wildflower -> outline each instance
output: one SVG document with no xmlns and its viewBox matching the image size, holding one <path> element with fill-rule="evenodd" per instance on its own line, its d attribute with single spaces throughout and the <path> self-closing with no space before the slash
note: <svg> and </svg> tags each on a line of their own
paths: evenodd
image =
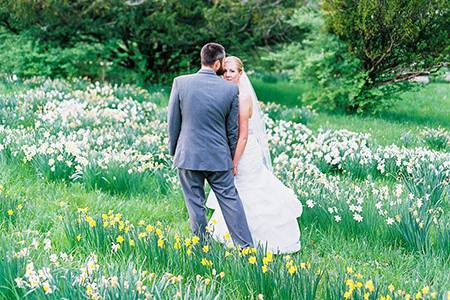
<svg viewBox="0 0 450 300">
<path fill-rule="evenodd" d="M 428 294 L 429 290 L 429 287 L 427 286 L 423 288 L 422 287 L 421 291 L 423 295 L 424 295 Z"/>
<path fill-rule="evenodd" d="M 353 272 L 353 268 L 351 267 L 347 267 L 346 269 L 347 273 L 352 274 Z"/>
<path fill-rule="evenodd" d="M 291 265 L 288 270 L 288 273 L 292 275 L 294 275 L 297 270 L 297 267 L 295 265 Z"/>
<path fill-rule="evenodd" d="M 213 266 L 213 262 L 212 261 L 205 258 L 204 257 L 201 261 L 201 264 L 204 266 L 211 267 Z"/>
<path fill-rule="evenodd" d="M 18 210 L 22 210 L 23 206 L 22 204 L 19 204 L 17 207 Z"/>
<path fill-rule="evenodd" d="M 261 268 L 263 273 L 265 273 L 269 270 L 268 269 L 267 265 L 263 265 Z"/>
<path fill-rule="evenodd" d="M 43 283 L 42 287 L 46 295 L 47 294 L 51 294 L 53 292 L 48 281 L 47 281 Z"/>
<path fill-rule="evenodd" d="M 211 221 L 212 224 L 215 225 L 217 224 L 217 219 L 213 218 Z"/>
<path fill-rule="evenodd" d="M 50 250 L 51 248 L 51 240 L 47 239 L 44 239 L 44 250 Z"/>
<path fill-rule="evenodd" d="M 224 236 L 225 240 L 229 240 L 231 237 L 229 233 L 227 232 Z"/>
<path fill-rule="evenodd" d="M 146 230 L 148 232 L 153 232 L 155 230 L 154 226 L 150 225 L 147 225 Z"/>
<path fill-rule="evenodd" d="M 219 276 L 222 278 L 224 278 L 225 274 L 226 273 L 222 271 L 222 272 L 219 273 Z"/>
<path fill-rule="evenodd" d="M 351 297 L 352 293 L 351 291 L 346 291 L 344 294 L 344 298 L 347 299 L 349 299 Z"/>
<path fill-rule="evenodd" d="M 394 285 L 390 284 L 388 287 L 388 290 L 392 293 L 393 292 L 395 288 Z"/>
<path fill-rule="evenodd" d="M 116 252 L 121 249 L 121 248 L 120 244 L 118 244 L 112 243 L 112 251 L 115 252 Z"/>
<path fill-rule="evenodd" d="M 15 213 L 14 212 L 12 209 L 9 209 L 7 212 L 8 215 L 11 216 Z"/>
<path fill-rule="evenodd" d="M 76 240 L 79 241 L 81 240 L 81 234 L 79 234 L 76 236 Z"/>
<path fill-rule="evenodd" d="M 132 239 L 129 240 L 129 245 L 132 247 L 136 246 L 135 245 L 135 241 Z"/>
<path fill-rule="evenodd" d="M 203 246 L 202 250 L 204 253 L 208 253 L 209 251 L 209 247 L 210 246 L 207 245 Z"/>
<path fill-rule="evenodd" d="M 365 283 L 365 287 L 368 291 L 372 293 L 373 291 L 374 293 L 375 288 L 372 280 L 370 280 Z"/>
<path fill-rule="evenodd" d="M 193 238 L 192 236 L 192 241 L 193 245 L 195 245 L 199 243 L 200 238 L 198 236 L 194 236 Z"/>
<path fill-rule="evenodd" d="M 19 278 L 15 278 L 14 281 L 15 281 L 18 288 L 23 288 L 25 283 L 25 282 L 22 278 L 18 277 Z"/>
<path fill-rule="evenodd" d="M 162 239 L 158 239 L 157 243 L 158 247 L 163 248 L 164 246 L 164 240 Z"/>
<path fill-rule="evenodd" d="M 255 264 L 257 261 L 256 257 L 255 256 L 251 256 L 248 258 L 248 262 L 251 264 Z"/>
<path fill-rule="evenodd" d="M 119 235 L 116 240 L 116 242 L 120 244 L 124 242 L 124 240 L 123 236 Z"/>
<path fill-rule="evenodd" d="M 231 256 L 232 254 L 228 251 L 225 252 L 225 257 Z"/>
</svg>

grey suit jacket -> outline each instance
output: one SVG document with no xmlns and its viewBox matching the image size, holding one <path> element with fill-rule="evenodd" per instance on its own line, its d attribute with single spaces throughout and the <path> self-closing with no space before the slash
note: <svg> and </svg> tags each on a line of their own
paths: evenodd
<svg viewBox="0 0 450 300">
<path fill-rule="evenodd" d="M 201 69 L 198 73 L 189 75 L 180 76 L 174 79 L 169 102 L 168 113 L 169 147 L 170 154 L 174 157 L 174 163 L 176 167 L 181 169 L 211 171 L 224 171 L 232 169 L 232 160 L 236 147 L 238 136 L 238 114 L 239 110 L 238 97 L 238 86 L 224 80 L 215 74 L 213 70 Z"/>
</svg>

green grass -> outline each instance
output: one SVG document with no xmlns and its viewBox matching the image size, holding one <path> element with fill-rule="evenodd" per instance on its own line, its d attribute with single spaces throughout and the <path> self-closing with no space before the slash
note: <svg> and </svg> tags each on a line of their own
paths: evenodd
<svg viewBox="0 0 450 300">
<path fill-rule="evenodd" d="M 371 134 L 374 142 L 381 145 L 396 144 L 401 144 L 400 139 L 402 135 L 408 132 L 415 136 L 424 127 L 429 127 L 433 128 L 440 127 L 450 129 L 450 83 L 431 83 L 422 87 L 417 90 L 404 93 L 401 101 L 395 103 L 393 107 L 377 115 L 356 115 L 334 114 L 320 112 L 308 125 L 311 129 L 316 130 L 319 128 L 335 129 L 346 129 L 357 132 L 365 132 Z M 253 83 L 259 98 L 264 101 L 271 102 L 277 102 L 288 106 L 301 105 L 301 92 L 306 88 L 302 85 L 297 85 L 283 81 L 271 82 L 264 81 L 261 79 L 254 79 Z M 415 146 L 414 141 L 410 146 Z"/>
<path fill-rule="evenodd" d="M 125 197 L 115 196 L 99 191 L 92 191 L 78 184 L 64 184 L 46 181 L 36 177 L 30 169 L 24 166 L 11 165 L 1 161 L 0 170 L 2 177 L 0 182 L 5 187 L 5 191 L 24 199 L 27 212 L 26 219 L 17 222 L 17 229 L 33 228 L 43 233 L 48 233 L 48 237 L 56 244 L 57 250 L 66 251 L 69 242 L 64 234 L 64 223 L 60 221 L 70 212 L 75 212 L 79 208 L 89 207 L 90 214 L 99 214 L 111 210 L 122 213 L 124 217 L 135 223 L 142 219 L 149 223 L 155 223 L 160 220 L 183 234 L 189 233 L 187 212 L 180 191 L 176 191 L 165 197 L 151 198 L 144 195 L 137 197 Z M 450 289 L 450 275 L 447 271 L 450 267 L 450 259 L 434 255 L 425 256 L 409 252 L 399 246 L 393 245 L 382 239 L 378 240 L 371 240 L 363 236 L 350 236 L 341 230 L 339 226 L 322 228 L 311 223 L 302 229 L 302 250 L 296 256 L 305 261 L 313 261 L 319 267 L 332 273 L 339 273 L 348 266 L 352 266 L 356 270 L 371 278 L 377 277 L 383 282 L 391 283 L 398 287 L 413 289 L 418 289 L 431 283 L 440 289 Z"/>
</svg>

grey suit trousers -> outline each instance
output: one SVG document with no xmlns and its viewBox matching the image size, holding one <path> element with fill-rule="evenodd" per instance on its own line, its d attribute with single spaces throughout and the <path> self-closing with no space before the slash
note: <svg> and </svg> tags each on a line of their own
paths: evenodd
<svg viewBox="0 0 450 300">
<path fill-rule="evenodd" d="M 192 232 L 203 239 L 207 233 L 206 232 L 207 221 L 206 216 L 204 184 L 206 179 L 216 196 L 232 239 L 234 243 L 242 248 L 254 246 L 241 200 L 234 184 L 234 177 L 231 170 L 225 171 L 198 171 L 194 170 L 178 169 L 178 174 L 182 187 L 186 204 L 188 210 Z"/>
</svg>

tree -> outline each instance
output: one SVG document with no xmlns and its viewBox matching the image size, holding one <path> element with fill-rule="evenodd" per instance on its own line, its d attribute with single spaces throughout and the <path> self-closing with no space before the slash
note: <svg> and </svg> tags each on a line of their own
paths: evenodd
<svg viewBox="0 0 450 300">
<path fill-rule="evenodd" d="M 194 0 L 108 0 L 96 1 L 74 0 L 0 0 L 0 25 L 13 32 L 29 34 L 42 43 L 39 44 L 48 49 L 62 48 L 66 50 L 74 47 L 78 50 L 64 53 L 76 53 L 80 59 L 81 45 L 89 44 L 104 45 L 96 48 L 103 52 L 97 55 L 103 59 L 106 52 L 109 61 L 128 70 L 133 70 L 146 80 L 157 81 L 166 81 L 178 73 L 183 73 L 199 68 L 199 52 L 202 45 L 210 41 L 221 42 L 230 53 L 250 57 L 257 47 L 269 45 L 294 38 L 297 33 L 285 22 L 299 4 L 296 0 L 278 1 L 258 0 L 238 1 L 228 0 L 216 1 Z M 119 73 L 116 69 L 111 69 L 111 75 Z M 93 57 L 92 50 L 89 57 Z"/>
</svg>

